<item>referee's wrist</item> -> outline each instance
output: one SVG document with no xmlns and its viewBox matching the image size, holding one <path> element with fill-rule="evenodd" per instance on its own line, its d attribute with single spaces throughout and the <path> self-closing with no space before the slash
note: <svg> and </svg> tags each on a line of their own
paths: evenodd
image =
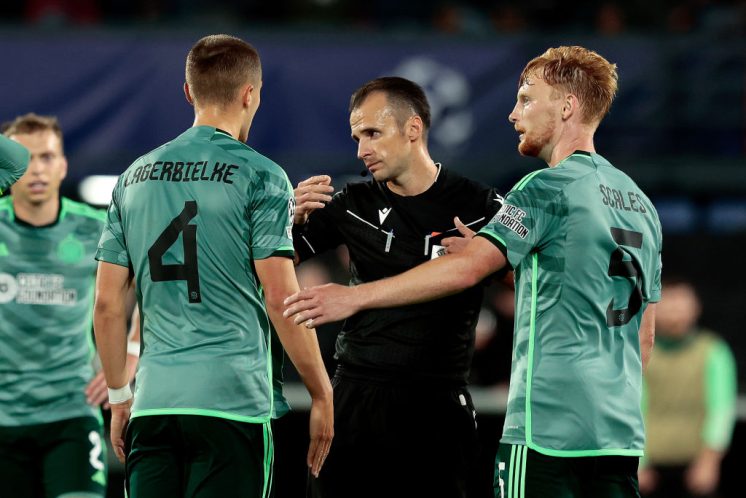
<svg viewBox="0 0 746 498">
<path fill-rule="evenodd" d="M 125 403 L 133 398 L 133 394 L 130 387 L 129 382 L 120 388 L 108 388 L 108 392 L 109 404 L 113 405 Z"/>
</svg>

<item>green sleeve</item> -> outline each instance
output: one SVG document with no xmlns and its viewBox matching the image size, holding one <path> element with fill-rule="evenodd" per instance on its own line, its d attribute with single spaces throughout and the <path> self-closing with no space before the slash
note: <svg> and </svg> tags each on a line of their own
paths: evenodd
<svg viewBox="0 0 746 498">
<path fill-rule="evenodd" d="M 705 369 L 705 380 L 706 412 L 702 436 L 707 447 L 719 451 L 725 450 L 730 442 L 736 419 L 737 393 L 737 380 L 735 362 L 734 358 L 727 344 L 721 340 L 716 340 L 707 358 Z"/>
<path fill-rule="evenodd" d="M 0 134 L 0 193 L 11 185 L 21 177 L 25 172 L 30 159 L 30 153 L 24 146 Z"/>
</svg>

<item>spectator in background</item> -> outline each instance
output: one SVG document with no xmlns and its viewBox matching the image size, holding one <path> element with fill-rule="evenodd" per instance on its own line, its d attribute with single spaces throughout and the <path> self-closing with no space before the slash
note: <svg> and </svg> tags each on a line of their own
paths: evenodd
<svg viewBox="0 0 746 498">
<path fill-rule="evenodd" d="M 645 497 L 654 498 L 683 497 L 700 498 L 716 496 L 722 459 L 730 443 L 736 417 L 737 381 L 734 358 L 728 345 L 714 333 L 697 325 L 701 307 L 695 288 L 687 280 L 667 279 L 664 283 L 656 320 L 657 341 L 645 379 L 646 389 L 645 404 L 647 434 L 646 456 L 639 473 L 640 490 Z"/>
<path fill-rule="evenodd" d="M 595 22 L 596 31 L 603 36 L 615 36 L 624 32 L 626 27 L 626 16 L 621 6 L 614 2 L 605 2 L 599 6 L 596 13 Z"/>
</svg>

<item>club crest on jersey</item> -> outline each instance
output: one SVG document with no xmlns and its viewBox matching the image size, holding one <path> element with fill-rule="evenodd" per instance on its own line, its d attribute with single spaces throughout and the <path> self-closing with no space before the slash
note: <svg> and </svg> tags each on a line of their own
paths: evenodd
<svg viewBox="0 0 746 498">
<path fill-rule="evenodd" d="M 57 245 L 57 257 L 63 262 L 69 264 L 75 264 L 82 260 L 85 254 L 85 249 L 84 244 L 70 234 Z"/>
<path fill-rule="evenodd" d="M 503 205 L 495 216 L 496 221 L 513 231 L 523 240 L 529 234 L 529 230 L 522 222 L 522 221 L 526 214 L 526 212 L 513 205 L 507 204 L 503 204 Z"/>
<path fill-rule="evenodd" d="M 390 213 L 392 209 L 391 207 L 385 207 L 387 208 L 380 209 L 378 210 L 379 220 L 379 225 L 382 225 L 385 220 Z"/>
</svg>

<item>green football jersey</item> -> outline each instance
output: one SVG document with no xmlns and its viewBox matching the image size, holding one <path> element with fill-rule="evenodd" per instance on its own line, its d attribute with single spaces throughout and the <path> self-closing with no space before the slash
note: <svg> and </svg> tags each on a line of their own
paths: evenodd
<svg viewBox="0 0 746 498">
<path fill-rule="evenodd" d="M 49 226 L 35 227 L 16 220 L 11 197 L 0 198 L 0 343 L 0 426 L 14 426 L 44 423 L 95 414 L 94 409 L 86 403 L 85 388 L 93 376 L 92 317 L 96 263 L 94 259 L 106 212 L 63 198 L 57 222 Z"/>
<path fill-rule="evenodd" d="M 213 416 L 248 422 L 265 422 L 283 408 L 275 406 L 282 400 L 278 385 L 273 399 L 273 382 L 277 382 L 272 360 L 272 331 L 253 261 L 274 256 L 294 257 L 291 234 L 294 203 L 293 191 L 284 171 L 276 164 L 220 130 L 200 125 L 138 159 L 121 175 L 116 186 L 96 258 L 133 269 L 141 313 L 142 354 L 138 369 L 132 417 L 163 414 L 189 414 Z"/>
<path fill-rule="evenodd" d="M 22 145 L 0 134 L 0 194 L 23 175 L 27 167 L 30 157 L 29 151 Z"/>
<path fill-rule="evenodd" d="M 490 223 L 479 232 L 503 250 L 515 273 L 516 304 L 513 360 L 507 411 L 502 441 L 511 444 L 524 444 L 537 451 L 552 456 L 643 455 L 644 431 L 641 409 L 641 356 L 638 336 L 642 314 L 648 303 L 660 300 L 660 285 L 662 233 L 657 214 L 650 200 L 628 176 L 597 154 L 576 152 L 554 167 L 539 170 L 523 178 L 506 197 L 504 205 Z"/>
</svg>

